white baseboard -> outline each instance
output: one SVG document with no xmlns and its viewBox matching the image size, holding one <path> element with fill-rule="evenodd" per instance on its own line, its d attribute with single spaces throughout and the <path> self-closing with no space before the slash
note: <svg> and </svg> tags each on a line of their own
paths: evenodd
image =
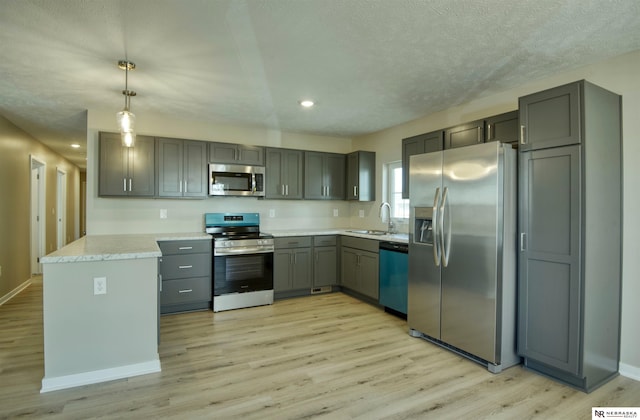
<svg viewBox="0 0 640 420">
<path fill-rule="evenodd" d="M 0 306 L 1 306 L 17 295 L 25 289 L 30 285 L 32 284 L 31 279 L 27 280 L 4 296 L 0 297 Z"/>
<path fill-rule="evenodd" d="M 620 375 L 633 379 L 637 381 L 640 381 L 640 367 L 638 367 L 623 363 L 619 363 L 619 371 Z"/>
<path fill-rule="evenodd" d="M 74 374 L 51 378 L 43 378 L 42 383 L 41 393 L 97 383 L 152 373 L 161 371 L 159 356 L 156 360 L 112 368 Z"/>
</svg>

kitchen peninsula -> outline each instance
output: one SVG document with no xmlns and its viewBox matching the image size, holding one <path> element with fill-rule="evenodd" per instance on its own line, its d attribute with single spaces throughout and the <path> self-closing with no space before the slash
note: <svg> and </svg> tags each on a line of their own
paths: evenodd
<svg viewBox="0 0 640 420">
<path fill-rule="evenodd" d="M 158 259 L 161 255 L 157 240 L 210 240 L 210 236 L 202 233 L 188 234 L 130 235 L 101 235 L 84 237 L 41 259 L 43 266 L 44 369 L 41 393 L 83 385 L 161 371 L 158 353 Z"/>
</svg>

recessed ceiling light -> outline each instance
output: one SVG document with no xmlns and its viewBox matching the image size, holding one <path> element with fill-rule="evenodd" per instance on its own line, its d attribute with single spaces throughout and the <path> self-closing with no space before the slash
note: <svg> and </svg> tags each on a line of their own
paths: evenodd
<svg viewBox="0 0 640 420">
<path fill-rule="evenodd" d="M 303 100 L 299 101 L 299 103 L 302 107 L 306 108 L 310 108 L 310 107 L 314 106 L 314 101 L 310 100 Z"/>
<path fill-rule="evenodd" d="M 76 149 L 82 147 L 78 144 L 75 143 L 70 145 L 71 147 Z"/>
</svg>

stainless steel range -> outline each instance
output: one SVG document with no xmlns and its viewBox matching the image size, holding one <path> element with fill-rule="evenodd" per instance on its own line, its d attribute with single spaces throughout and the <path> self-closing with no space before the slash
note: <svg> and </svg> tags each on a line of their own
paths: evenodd
<svg viewBox="0 0 640 420">
<path fill-rule="evenodd" d="M 274 241 L 272 236 L 260 232 L 260 219 L 258 213 L 206 213 L 205 218 L 205 231 L 213 236 L 214 251 L 213 262 L 213 312 L 256 306 L 273 304 L 273 263 Z"/>
</svg>

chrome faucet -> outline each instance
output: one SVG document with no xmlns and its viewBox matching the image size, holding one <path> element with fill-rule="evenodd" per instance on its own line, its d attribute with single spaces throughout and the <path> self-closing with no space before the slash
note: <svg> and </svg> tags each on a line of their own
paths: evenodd
<svg viewBox="0 0 640 420">
<path fill-rule="evenodd" d="M 389 203 L 387 202 L 382 202 L 379 209 L 379 216 L 384 223 L 383 213 L 383 209 L 385 206 L 388 210 L 388 224 L 387 233 L 389 234 L 393 233 L 393 229 L 394 227 L 391 216 L 391 207 Z"/>
</svg>

